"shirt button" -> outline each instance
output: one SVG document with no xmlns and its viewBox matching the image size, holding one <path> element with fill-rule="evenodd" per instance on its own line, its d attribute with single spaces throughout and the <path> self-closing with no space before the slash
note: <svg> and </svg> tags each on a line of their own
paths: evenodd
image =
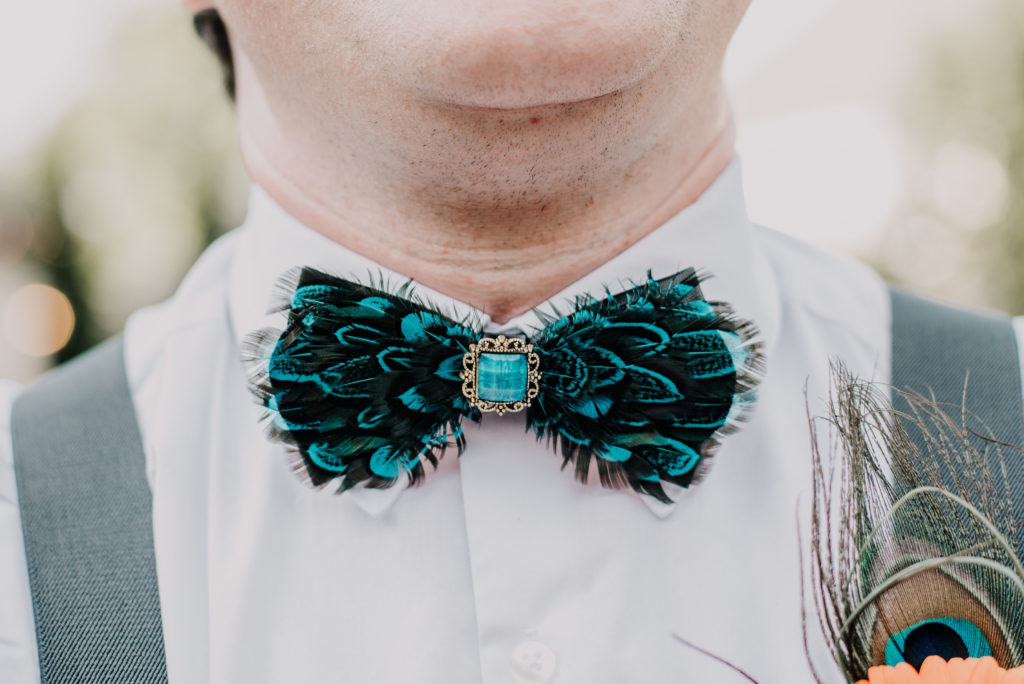
<svg viewBox="0 0 1024 684">
<path fill-rule="evenodd" d="M 555 672 L 557 659 L 554 651 L 548 645 L 535 641 L 525 641 L 518 644 L 514 649 L 511 660 L 511 669 L 517 681 L 521 684 L 545 684 L 551 681 Z"/>
</svg>

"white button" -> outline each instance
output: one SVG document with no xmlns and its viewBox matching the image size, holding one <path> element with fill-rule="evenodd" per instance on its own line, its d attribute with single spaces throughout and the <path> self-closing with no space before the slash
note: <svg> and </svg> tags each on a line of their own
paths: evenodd
<svg viewBox="0 0 1024 684">
<path fill-rule="evenodd" d="M 535 641 L 524 641 L 517 645 L 513 652 L 511 660 L 511 669 L 517 681 L 521 684 L 545 684 L 551 681 L 555 672 L 557 659 L 554 651 L 548 645 Z"/>
</svg>

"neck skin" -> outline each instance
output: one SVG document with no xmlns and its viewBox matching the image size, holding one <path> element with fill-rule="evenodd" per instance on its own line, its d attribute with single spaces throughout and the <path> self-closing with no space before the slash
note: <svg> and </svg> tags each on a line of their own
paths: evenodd
<svg viewBox="0 0 1024 684">
<path fill-rule="evenodd" d="M 237 55 L 243 152 L 252 177 L 289 213 L 326 237 L 428 287 L 474 306 L 500 324 L 538 305 L 650 233 L 699 197 L 728 165 L 734 153 L 734 126 L 717 65 L 702 65 L 681 85 L 679 65 L 664 60 L 635 84 L 582 101 L 513 108 L 464 106 L 408 95 L 381 109 L 360 108 L 357 93 L 350 98 L 343 127 L 335 125 L 329 137 L 318 127 L 281 126 L 278 121 L 295 120 L 292 112 L 272 111 L 243 51 Z M 333 102 L 323 108 L 334 112 L 339 106 Z"/>
</svg>

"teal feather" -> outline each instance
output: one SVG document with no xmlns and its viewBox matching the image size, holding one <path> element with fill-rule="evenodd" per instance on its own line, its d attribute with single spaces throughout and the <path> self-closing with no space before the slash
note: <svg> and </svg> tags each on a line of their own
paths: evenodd
<svg viewBox="0 0 1024 684">
<path fill-rule="evenodd" d="M 578 298 L 573 314 L 543 314 L 544 328 L 533 343 L 543 362 L 540 393 L 527 413 L 528 426 L 540 437 L 549 439 L 562 454 L 563 468 L 573 463 L 576 478 L 586 483 L 594 461 L 603 486 L 629 488 L 665 502 L 671 501 L 662 483 L 686 487 L 701 478 L 722 436 L 735 429 L 752 403 L 763 372 L 763 359 L 755 325 L 737 318 L 727 305 L 707 302 L 700 291 L 701 278 L 691 268 L 663 281 L 650 278 L 616 296 Z"/>
<path fill-rule="evenodd" d="M 447 447 L 455 446 L 461 454 L 465 442 L 460 424 L 463 417 L 478 418 L 461 394 L 461 382 L 457 374 L 464 354 L 477 337 L 473 326 L 428 309 L 404 287 L 399 294 L 341 279 L 308 268 L 288 275 L 282 284 L 288 321 L 284 331 L 262 330 L 248 338 L 244 356 L 255 369 L 250 386 L 273 417 L 271 434 L 296 448 L 301 459 L 300 466 L 315 486 L 339 478 L 339 492 L 361 483 L 371 487 L 387 487 L 404 475 L 414 484 L 424 477 L 423 461 L 435 466 Z"/>
</svg>

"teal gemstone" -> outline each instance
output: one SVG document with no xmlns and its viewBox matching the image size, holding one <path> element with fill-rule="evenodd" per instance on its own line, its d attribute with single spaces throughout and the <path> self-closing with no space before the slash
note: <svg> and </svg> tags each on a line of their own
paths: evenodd
<svg viewBox="0 0 1024 684">
<path fill-rule="evenodd" d="M 524 400 L 526 395 L 528 372 L 527 356 L 523 354 L 513 353 L 481 353 L 478 360 L 477 383 L 477 394 L 481 400 L 493 402 L 512 402 Z"/>
</svg>

